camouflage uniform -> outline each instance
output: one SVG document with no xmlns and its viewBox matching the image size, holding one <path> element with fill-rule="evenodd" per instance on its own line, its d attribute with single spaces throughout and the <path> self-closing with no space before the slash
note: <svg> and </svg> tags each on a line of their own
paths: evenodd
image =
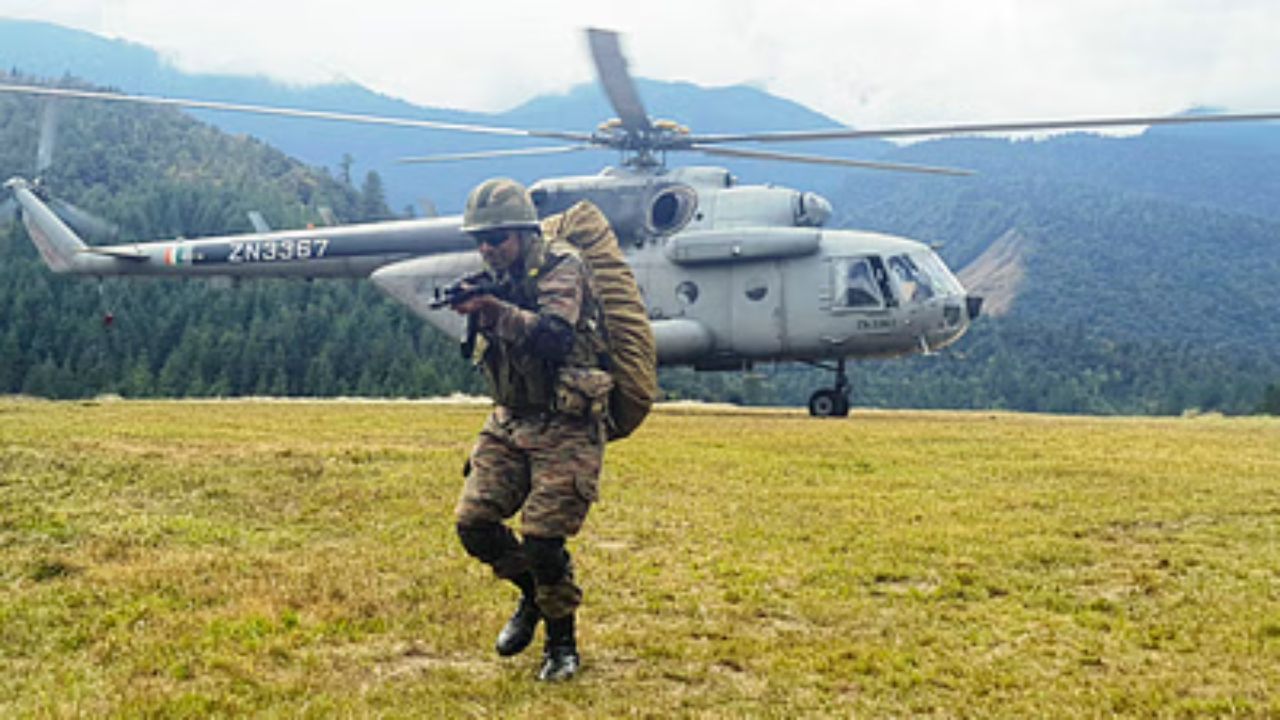
<svg viewBox="0 0 1280 720">
<path fill-rule="evenodd" d="M 490 535 L 481 548 L 462 537 L 469 552 L 492 566 L 495 574 L 521 585 L 521 578 L 533 573 L 537 606 L 545 617 L 555 619 L 573 614 L 583 594 L 575 582 L 562 540 L 579 532 L 596 494 L 604 451 L 603 402 L 609 388 L 608 374 L 598 368 L 603 342 L 596 330 L 598 318 L 582 261 L 572 247 L 533 235 L 527 241 L 522 264 L 497 278 L 508 300 L 488 326 L 481 327 L 474 358 L 483 370 L 496 406 L 482 429 L 467 464 L 467 479 L 455 512 L 461 534 L 464 528 L 486 528 Z M 572 350 L 553 363 L 530 348 L 540 342 L 538 334 L 552 316 L 572 330 Z M 529 540 L 560 540 L 553 559 L 540 561 Z M 522 544 L 501 522 L 521 511 Z"/>
</svg>

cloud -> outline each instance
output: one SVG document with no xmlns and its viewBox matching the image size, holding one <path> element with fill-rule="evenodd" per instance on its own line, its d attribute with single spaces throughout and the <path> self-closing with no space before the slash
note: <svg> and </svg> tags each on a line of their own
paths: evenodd
<svg viewBox="0 0 1280 720">
<path fill-rule="evenodd" d="M 616 4 L 571 0 L 543 4 L 496 0 L 480 3 L 385 0 L 312 0 L 308 2 L 112 0 L 0 0 L 0 15 L 44 19 L 152 46 L 180 67 L 191 71 L 263 74 L 302 84 L 345 78 L 423 104 L 495 111 L 593 79 L 580 28 L 592 24 L 620 30 L 635 74 L 711 85 L 752 84 L 862 127 L 909 123 L 1164 113 L 1199 104 L 1254 110 L 1280 107 L 1280 54 L 1275 49 L 1274 29 L 1280 26 L 1280 5 L 1269 0 L 1113 0 L 1019 1 L 869 0 L 841 4 L 808 0 L 721 0 Z"/>
</svg>

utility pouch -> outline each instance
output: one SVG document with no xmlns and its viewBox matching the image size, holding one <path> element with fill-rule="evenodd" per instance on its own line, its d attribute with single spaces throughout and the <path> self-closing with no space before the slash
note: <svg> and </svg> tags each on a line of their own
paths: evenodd
<svg viewBox="0 0 1280 720">
<path fill-rule="evenodd" d="M 596 368 L 562 367 L 557 371 L 554 393 L 554 411 L 574 417 L 604 417 L 608 408 L 609 394 L 613 386 L 613 379 L 609 373 Z"/>
</svg>

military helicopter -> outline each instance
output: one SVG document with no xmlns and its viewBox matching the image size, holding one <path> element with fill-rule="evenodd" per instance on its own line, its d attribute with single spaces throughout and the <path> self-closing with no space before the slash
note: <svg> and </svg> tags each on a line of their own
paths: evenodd
<svg viewBox="0 0 1280 720">
<path fill-rule="evenodd" d="M 646 300 L 661 363 L 707 370 L 743 370 L 762 362 L 803 362 L 834 372 L 834 385 L 815 390 L 807 403 L 811 416 L 844 417 L 851 407 L 847 360 L 930 353 L 956 342 L 979 315 L 983 300 L 968 293 L 932 248 L 916 240 L 865 231 L 826 228 L 833 206 L 815 193 L 768 185 L 743 185 L 723 167 L 667 167 L 665 157 L 674 152 L 935 174 L 965 175 L 961 169 L 884 163 L 751 149 L 736 144 L 1117 127 L 1176 123 L 1280 119 L 1280 113 L 1126 118 L 855 130 L 850 129 L 699 135 L 673 121 L 651 119 L 640 99 L 615 32 L 589 28 L 587 37 L 598 78 L 617 116 L 590 132 L 521 129 L 53 88 L 0 85 L 0 92 L 151 104 L 566 141 L 568 145 L 412 158 L 408 162 L 437 162 L 608 149 L 621 153 L 622 163 L 592 176 L 543 179 L 529 188 L 541 216 L 563 211 L 585 199 L 604 210 L 623 246 Z M 93 276 L 140 275 L 215 277 L 368 277 L 376 286 L 443 331 L 458 335 L 464 326 L 456 313 L 431 307 L 439 292 L 456 278 L 480 269 L 482 262 L 456 216 L 138 243 L 89 246 L 52 210 L 36 183 L 17 177 L 6 182 L 23 210 L 23 220 L 45 263 L 55 272 Z"/>
</svg>

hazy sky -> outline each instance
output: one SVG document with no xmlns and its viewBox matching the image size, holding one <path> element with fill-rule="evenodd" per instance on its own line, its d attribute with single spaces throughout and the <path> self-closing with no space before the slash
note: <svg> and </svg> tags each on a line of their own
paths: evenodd
<svg viewBox="0 0 1280 720">
<path fill-rule="evenodd" d="M 185 71 L 263 74 L 298 83 L 348 79 L 419 104 L 500 111 L 542 93 L 561 91 L 593 78 L 580 28 L 592 25 L 620 30 L 634 74 L 665 80 L 686 80 L 705 85 L 751 84 L 819 110 L 847 124 L 872 128 L 889 124 L 1167 113 L 1202 104 L 1242 111 L 1280 110 L 1280 0 L 695 0 L 618 3 L 605 0 L 482 1 L 450 0 L 217 0 L 0 0 L 0 16 L 46 20 L 153 47 Z"/>
</svg>

